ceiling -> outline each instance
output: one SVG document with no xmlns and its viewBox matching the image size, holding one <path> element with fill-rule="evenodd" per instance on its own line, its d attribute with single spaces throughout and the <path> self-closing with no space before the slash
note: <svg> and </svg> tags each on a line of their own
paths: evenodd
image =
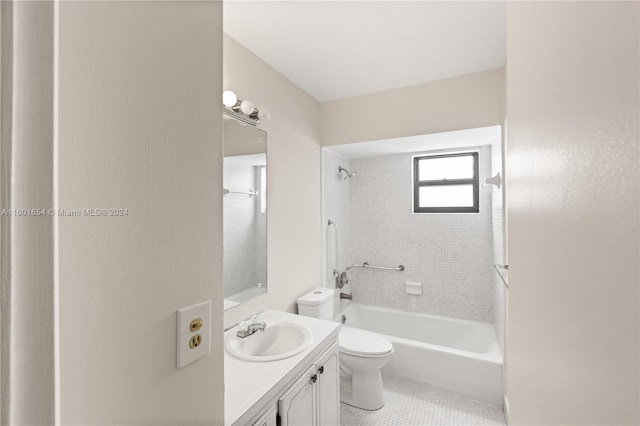
<svg viewBox="0 0 640 426">
<path fill-rule="evenodd" d="M 506 60 L 506 2 L 408 1 L 258 1 L 224 0 L 224 31 L 319 101 L 323 102 L 427 82 L 503 66 Z"/>
</svg>

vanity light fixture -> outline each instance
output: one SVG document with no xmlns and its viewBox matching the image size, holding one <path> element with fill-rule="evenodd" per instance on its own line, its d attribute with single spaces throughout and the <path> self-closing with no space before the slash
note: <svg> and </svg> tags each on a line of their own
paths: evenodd
<svg viewBox="0 0 640 426">
<path fill-rule="evenodd" d="M 222 99 L 223 97 L 224 113 L 241 121 L 255 126 L 262 121 L 267 121 L 270 117 L 270 112 L 266 109 L 257 109 L 251 100 L 240 100 L 234 92 L 228 90 L 223 92 Z"/>
<path fill-rule="evenodd" d="M 240 111 L 246 115 L 251 115 L 254 111 L 256 109 L 254 105 L 251 101 L 245 100 L 240 103 L 240 108 L 239 106 Z"/>
<path fill-rule="evenodd" d="M 232 91 L 224 91 L 223 94 L 223 104 L 227 107 L 231 107 L 235 106 L 238 100 L 236 94 Z"/>
</svg>

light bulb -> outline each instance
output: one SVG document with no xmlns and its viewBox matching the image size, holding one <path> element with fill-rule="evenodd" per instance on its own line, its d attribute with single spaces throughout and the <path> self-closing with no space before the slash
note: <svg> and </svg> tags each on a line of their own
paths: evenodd
<svg viewBox="0 0 640 426">
<path fill-rule="evenodd" d="M 258 118 L 262 121 L 266 121 L 270 119 L 270 111 L 267 109 L 260 109 L 258 113 Z"/>
<path fill-rule="evenodd" d="M 250 101 L 246 100 L 243 100 L 240 106 L 240 110 L 245 114 L 248 115 L 252 114 L 255 108 L 254 104 Z"/>
<path fill-rule="evenodd" d="M 223 100 L 223 104 L 228 107 L 234 107 L 238 100 L 236 94 L 232 91 L 224 91 L 222 95 Z"/>
</svg>

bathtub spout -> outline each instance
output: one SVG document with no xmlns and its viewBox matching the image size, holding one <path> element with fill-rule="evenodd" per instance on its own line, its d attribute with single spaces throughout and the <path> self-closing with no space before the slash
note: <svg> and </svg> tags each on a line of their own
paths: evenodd
<svg viewBox="0 0 640 426">
<path fill-rule="evenodd" d="M 350 294 L 342 293 L 341 291 L 340 295 L 340 299 L 344 299 L 353 300 L 353 296 Z"/>
</svg>

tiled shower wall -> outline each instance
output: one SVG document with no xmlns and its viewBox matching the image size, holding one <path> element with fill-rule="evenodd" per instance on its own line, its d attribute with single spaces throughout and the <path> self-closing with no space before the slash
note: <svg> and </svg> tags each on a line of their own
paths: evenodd
<svg viewBox="0 0 640 426">
<path fill-rule="evenodd" d="M 266 202 L 267 193 L 260 191 L 263 187 L 266 191 L 266 166 L 264 167 L 254 167 L 255 179 L 255 188 L 259 193 L 255 200 L 254 210 L 256 215 L 255 224 L 256 227 L 255 242 L 256 264 L 255 262 L 256 278 L 257 284 L 267 284 L 267 216 L 266 212 L 268 207 L 265 203 L 265 211 L 261 212 L 261 200 L 264 198 Z M 262 170 L 265 169 L 265 186 L 262 185 Z"/>
<path fill-rule="evenodd" d="M 260 196 L 251 196 L 243 194 L 226 194 L 223 201 L 224 227 L 224 296 L 228 297 L 266 282 L 266 241 L 265 237 L 266 215 L 260 212 Z M 260 190 L 260 176 L 259 169 L 252 165 L 234 162 L 225 160 L 223 182 L 223 187 L 237 191 L 247 191 L 251 189 Z M 257 265 L 249 268 L 246 265 Z"/>
<path fill-rule="evenodd" d="M 350 185 L 350 263 L 368 262 L 372 265 L 395 266 L 402 264 L 406 267 L 404 272 L 355 269 L 349 272 L 354 300 L 361 303 L 403 310 L 492 323 L 494 294 L 493 269 L 494 251 L 492 233 L 492 206 L 491 191 L 487 188 L 480 188 L 480 213 L 442 213 L 412 214 L 412 154 L 404 154 L 371 158 L 351 159 L 349 167 L 358 174 L 348 181 Z M 479 170 L 481 183 L 491 173 L 491 150 L 489 146 L 479 148 Z M 423 294 L 419 296 L 405 294 L 405 281 L 417 281 L 423 284 Z M 332 197 L 325 192 L 325 200 Z"/>
<path fill-rule="evenodd" d="M 323 216 L 322 233 L 323 241 L 323 265 L 322 270 L 324 287 L 335 288 L 335 283 L 332 274 L 333 269 L 345 270 L 350 260 L 350 217 L 349 213 L 350 193 L 350 183 L 352 179 L 344 180 L 345 173 L 338 173 L 339 165 L 350 170 L 349 159 L 329 149 L 323 149 L 322 154 Z M 335 227 L 328 227 L 328 219 L 334 220 L 338 227 L 338 244 L 339 258 L 337 267 L 335 254 L 336 232 Z M 343 290 L 348 291 L 348 287 Z"/>
</svg>

